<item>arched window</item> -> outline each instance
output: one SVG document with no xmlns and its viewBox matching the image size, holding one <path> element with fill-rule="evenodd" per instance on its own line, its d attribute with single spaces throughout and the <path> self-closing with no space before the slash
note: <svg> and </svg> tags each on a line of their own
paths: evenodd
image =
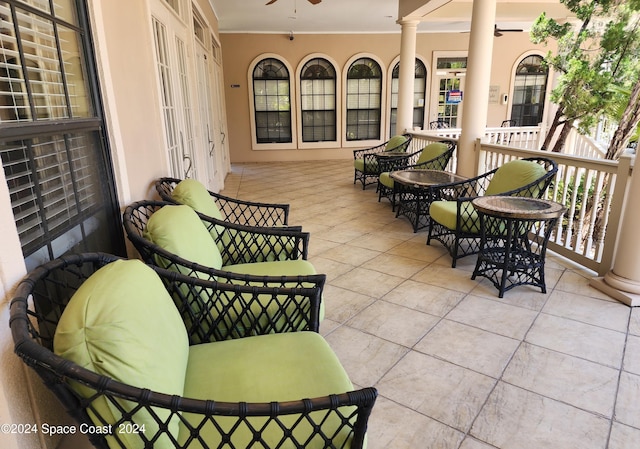
<svg viewBox="0 0 640 449">
<path fill-rule="evenodd" d="M 382 79 L 382 72 L 379 64 L 372 59 L 364 57 L 357 60 L 352 63 L 347 72 L 346 119 L 346 134 L 347 141 L 366 140 L 380 140 Z"/>
<path fill-rule="evenodd" d="M 423 62 L 416 58 L 415 63 L 413 98 L 413 113 L 412 126 L 422 128 L 424 123 L 424 118 L 426 94 L 426 82 L 427 70 Z M 395 66 L 392 73 L 391 96 L 390 137 L 396 134 L 398 98 L 399 86 L 399 71 L 400 63 L 398 62 Z"/>
<path fill-rule="evenodd" d="M 307 62 L 302 69 L 301 73 L 300 86 L 302 129 L 302 142 L 313 142 L 336 141 L 337 137 L 336 128 L 336 70 L 330 62 L 322 58 L 314 58 Z"/>
<path fill-rule="evenodd" d="M 526 57 L 518 64 L 515 75 L 511 117 L 511 119 L 516 121 L 516 126 L 537 126 L 542 120 L 543 115 L 548 71 L 547 67 L 543 63 L 543 58 L 538 55 L 531 55 Z"/>
<path fill-rule="evenodd" d="M 292 141 L 290 88 L 290 77 L 288 69 L 281 61 L 273 58 L 267 58 L 260 61 L 252 71 L 255 114 L 256 136 L 257 143 L 288 143 Z"/>
</svg>

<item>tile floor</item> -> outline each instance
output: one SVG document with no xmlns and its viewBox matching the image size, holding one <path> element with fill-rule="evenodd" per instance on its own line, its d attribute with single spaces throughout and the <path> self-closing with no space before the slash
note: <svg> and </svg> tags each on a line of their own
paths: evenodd
<svg viewBox="0 0 640 449">
<path fill-rule="evenodd" d="M 327 274 L 326 317 L 320 328 L 357 386 L 375 386 L 380 393 L 370 421 L 368 449 L 491 449 L 640 449 L 640 308 L 633 309 L 612 300 L 587 284 L 593 273 L 550 253 L 547 258 L 547 294 L 526 286 L 510 290 L 502 300 L 489 282 L 469 279 L 476 260 L 473 256 L 460 260 L 456 269 L 450 268 L 450 258 L 438 242 L 426 247 L 426 232 L 413 233 L 407 220 L 395 217 L 388 202 L 378 203 L 373 185 L 365 191 L 352 183 L 353 171 L 351 161 L 235 164 L 222 193 L 256 201 L 285 202 L 291 205 L 290 224 L 300 224 L 311 233 L 310 259 L 319 271 Z"/>
</svg>

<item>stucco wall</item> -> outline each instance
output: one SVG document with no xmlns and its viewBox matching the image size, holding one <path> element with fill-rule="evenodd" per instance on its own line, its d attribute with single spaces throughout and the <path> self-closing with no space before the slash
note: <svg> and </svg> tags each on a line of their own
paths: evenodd
<svg viewBox="0 0 640 449">
<path fill-rule="evenodd" d="M 304 57 L 313 53 L 325 54 L 338 64 L 337 70 L 342 70 L 351 57 L 359 53 L 373 54 L 384 63 L 383 70 L 386 79 L 389 67 L 400 52 L 400 34 L 379 34 L 375 35 L 349 34 L 296 34 L 294 40 L 290 40 L 288 33 L 278 34 L 244 34 L 226 33 L 221 35 L 224 67 L 225 89 L 231 162 L 241 162 L 279 160 L 310 160 L 353 157 L 349 148 L 337 148 L 282 150 L 252 150 L 248 73 L 250 64 L 257 56 L 267 53 L 279 55 L 295 69 Z M 500 93 L 510 93 L 513 67 L 525 52 L 537 49 L 544 55 L 549 49 L 536 46 L 529 41 L 527 33 L 513 33 L 494 39 L 491 85 L 500 86 Z M 428 70 L 427 90 L 430 91 L 433 51 L 466 51 L 468 44 L 468 33 L 433 34 L 422 33 L 417 36 L 417 54 L 423 58 Z M 508 115 L 508 105 L 498 104 L 489 104 L 487 126 L 498 126 Z M 428 93 L 427 104 L 430 97 Z"/>
<path fill-rule="evenodd" d="M 130 0 L 88 0 L 110 146 L 121 209 L 132 201 L 154 196 L 153 180 L 167 174 L 167 157 L 164 149 L 163 128 L 157 81 L 149 0 L 131 2 Z M 13 289 L 25 272 L 19 238 L 15 226 L 4 171 L 0 170 L 0 281 L 0 423 L 44 423 L 57 424 L 69 419 L 55 398 L 13 353 L 13 344 L 8 325 L 9 307 L 8 300 Z M 5 434 L 0 432 L 0 449 L 53 449 L 59 444 L 59 438 L 44 438 L 42 434 Z M 207 0 L 199 0 L 200 10 L 207 19 L 213 30 L 217 33 L 217 23 Z"/>
</svg>

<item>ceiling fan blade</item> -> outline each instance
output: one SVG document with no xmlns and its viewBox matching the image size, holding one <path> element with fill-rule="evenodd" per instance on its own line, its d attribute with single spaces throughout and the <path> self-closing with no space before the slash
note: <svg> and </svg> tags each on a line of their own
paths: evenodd
<svg viewBox="0 0 640 449">
<path fill-rule="evenodd" d="M 270 0 L 269 2 L 264 5 L 270 5 L 276 2 L 278 0 Z"/>
<path fill-rule="evenodd" d="M 314 5 L 316 5 L 320 3 L 321 3 L 322 0 L 308 0 L 309 2 L 310 3 Z"/>
</svg>

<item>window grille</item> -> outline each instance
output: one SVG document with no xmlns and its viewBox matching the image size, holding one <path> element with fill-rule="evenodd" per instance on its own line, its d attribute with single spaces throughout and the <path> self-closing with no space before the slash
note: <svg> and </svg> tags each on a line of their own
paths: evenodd
<svg viewBox="0 0 640 449">
<path fill-rule="evenodd" d="M 346 104 L 347 108 L 346 135 L 348 141 L 363 140 L 380 140 L 382 72 L 378 63 L 369 58 L 360 58 L 350 65 L 347 75 L 347 87 Z"/>
<path fill-rule="evenodd" d="M 97 99 L 87 38 L 84 2 L 36 0 L 22 1 L 0 1 L 0 152 L 16 224 L 27 266 L 31 267 L 69 251 L 105 251 L 122 255 L 124 249 L 109 159 L 104 146 L 103 122 L 98 113 Z"/>
<path fill-rule="evenodd" d="M 336 124 L 336 70 L 330 62 L 322 58 L 315 58 L 306 63 L 301 72 L 300 88 L 302 117 L 302 138 L 304 142 L 337 141 Z"/>
<path fill-rule="evenodd" d="M 279 60 L 272 58 L 268 58 L 259 62 L 253 70 L 253 83 L 256 136 L 257 143 L 292 143 L 291 109 L 290 94 L 290 75 L 285 65 Z"/>
</svg>

